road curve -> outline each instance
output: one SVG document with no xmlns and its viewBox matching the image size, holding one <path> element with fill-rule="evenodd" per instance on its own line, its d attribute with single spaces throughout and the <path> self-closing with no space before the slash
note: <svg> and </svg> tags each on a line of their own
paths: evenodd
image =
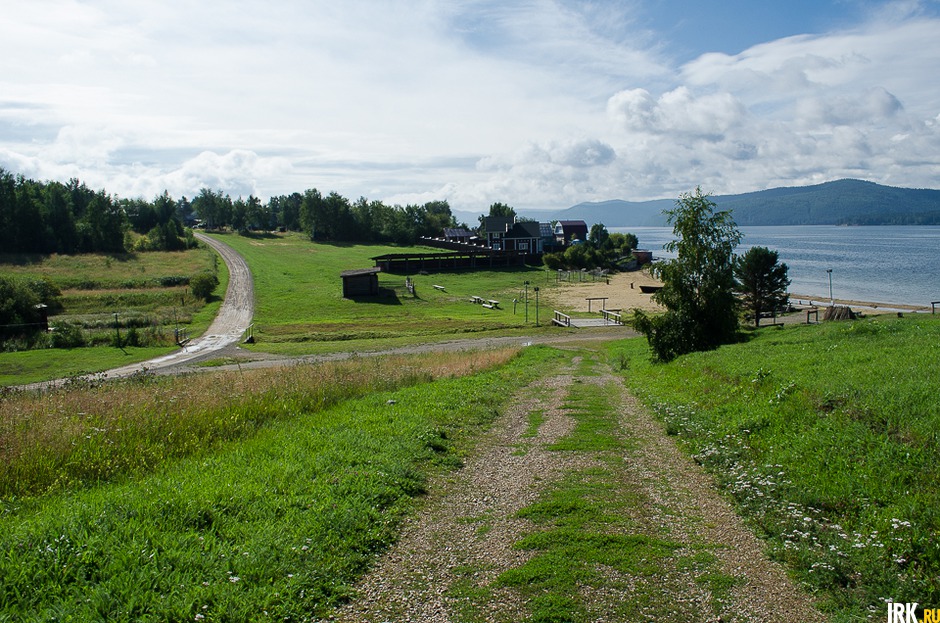
<svg viewBox="0 0 940 623">
<path fill-rule="evenodd" d="M 167 368 L 190 364 L 210 356 L 215 352 L 237 343 L 251 324 L 254 311 L 253 279 L 248 265 L 240 255 L 228 245 L 198 232 L 196 238 L 211 247 L 221 256 L 229 271 L 229 281 L 223 302 L 213 322 L 202 336 L 192 340 L 178 351 L 161 357 L 89 375 L 92 379 L 113 379 L 127 377 L 143 371 L 158 371 Z M 22 389 L 39 389 L 53 387 L 64 383 L 66 378 L 21 386 Z"/>
</svg>

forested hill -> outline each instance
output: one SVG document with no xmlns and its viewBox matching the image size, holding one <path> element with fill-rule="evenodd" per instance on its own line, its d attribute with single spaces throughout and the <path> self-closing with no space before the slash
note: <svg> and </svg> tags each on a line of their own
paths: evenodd
<svg viewBox="0 0 940 623">
<path fill-rule="evenodd" d="M 940 190 L 896 188 L 858 180 L 840 180 L 811 186 L 779 188 L 737 195 L 715 196 L 711 199 L 723 210 L 730 209 L 737 224 L 742 226 L 801 225 L 940 225 Z M 645 202 L 632 202 L 615 200 L 595 203 L 582 203 L 552 214 L 551 219 L 582 219 L 589 223 L 602 223 L 608 227 L 661 226 L 666 224 L 662 211 L 674 207 L 675 199 L 663 199 Z"/>
</svg>

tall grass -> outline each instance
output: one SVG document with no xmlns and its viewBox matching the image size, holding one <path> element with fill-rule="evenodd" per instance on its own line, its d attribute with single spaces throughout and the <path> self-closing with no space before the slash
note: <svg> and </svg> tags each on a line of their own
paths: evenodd
<svg viewBox="0 0 940 623">
<path fill-rule="evenodd" d="M 633 389 L 662 416 L 668 431 L 678 437 L 698 461 L 710 469 L 769 543 L 773 555 L 788 564 L 806 584 L 825 596 L 825 604 L 839 622 L 883 617 L 886 600 L 940 604 L 940 464 L 935 455 L 940 439 L 940 366 L 940 323 L 934 317 L 884 318 L 819 326 L 761 330 L 750 342 L 684 357 L 668 365 L 651 365 L 644 341 L 624 342 L 613 351 Z"/>
<path fill-rule="evenodd" d="M 330 608 L 350 596 L 352 584 L 395 537 L 401 519 L 413 506 L 412 498 L 424 491 L 429 474 L 456 467 L 477 432 L 489 424 L 509 395 L 551 366 L 558 355 L 536 346 L 497 368 L 483 369 L 511 357 L 511 352 L 458 356 L 448 361 L 392 360 L 413 375 L 447 377 L 388 392 L 362 387 L 368 395 L 319 409 L 326 399 L 314 388 L 305 406 L 300 406 L 304 387 L 276 381 L 268 392 L 272 410 L 282 392 L 291 392 L 297 401 L 280 403 L 285 416 L 271 421 L 249 439 L 222 443 L 184 459 L 165 461 L 155 473 L 98 486 L 73 489 L 30 501 L 7 499 L 0 508 L 0 621 L 310 621 L 326 615 Z M 367 384 L 371 381 L 340 365 L 332 380 Z M 242 392 L 241 402 L 248 403 L 249 385 L 232 381 L 213 393 Z M 235 415 L 223 398 L 214 396 L 220 421 Z M 292 378 L 294 382 L 316 382 L 316 373 Z M 237 411 L 246 419 L 259 418 L 254 409 Z M 478 372 L 458 379 L 455 374 Z"/>
<path fill-rule="evenodd" d="M 461 376 L 505 362 L 516 350 L 508 350 L 377 358 L 269 369 L 169 377 L 139 376 L 129 380 L 103 384 L 79 381 L 66 388 L 42 393 L 8 393 L 0 396 L 0 461 L 5 466 L 0 476 L 0 498 L 36 495 L 114 479 L 123 475 L 151 471 L 169 459 L 203 453 L 222 442 L 247 437 L 269 422 L 296 413 L 317 411 L 349 398 L 411 385 L 446 376 Z"/>
</svg>

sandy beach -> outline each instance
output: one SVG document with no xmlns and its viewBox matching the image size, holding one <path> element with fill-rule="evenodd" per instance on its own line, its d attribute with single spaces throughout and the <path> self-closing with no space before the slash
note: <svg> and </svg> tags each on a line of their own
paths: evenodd
<svg viewBox="0 0 940 623">
<path fill-rule="evenodd" d="M 589 275 L 584 276 L 589 281 L 579 282 L 562 282 L 557 289 L 551 291 L 552 301 L 560 310 L 574 312 L 588 312 L 588 298 L 607 298 L 606 302 L 598 300 L 591 301 L 590 309 L 594 313 L 603 307 L 609 310 L 622 310 L 626 312 L 637 308 L 654 311 L 663 309 L 651 300 L 651 295 L 642 293 L 639 285 L 660 285 L 660 283 L 650 275 L 647 268 L 638 271 L 626 272 L 614 274 L 604 279 L 592 282 Z"/>
<path fill-rule="evenodd" d="M 638 308 L 644 310 L 655 311 L 663 309 L 651 300 L 651 295 L 642 293 L 639 288 L 640 285 L 661 285 L 650 274 L 648 268 L 637 271 L 613 274 L 607 279 L 592 281 L 586 276 L 587 281 L 562 282 L 557 289 L 551 291 L 552 303 L 562 311 L 573 312 L 588 312 L 588 298 L 596 299 L 607 297 L 607 301 L 595 300 L 590 302 L 590 310 L 595 312 L 601 309 L 630 311 Z M 870 315 L 903 312 L 931 312 L 930 306 L 919 306 L 891 303 L 884 303 L 835 299 L 834 304 L 848 306 L 855 311 Z M 807 295 L 791 293 L 791 304 L 800 309 L 806 309 L 814 306 L 825 307 L 829 305 L 829 298 L 813 297 Z"/>
</svg>

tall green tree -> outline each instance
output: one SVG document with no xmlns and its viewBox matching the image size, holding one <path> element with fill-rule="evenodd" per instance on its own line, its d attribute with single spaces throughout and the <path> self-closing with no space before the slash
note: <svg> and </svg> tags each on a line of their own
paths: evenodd
<svg viewBox="0 0 940 623">
<path fill-rule="evenodd" d="M 759 327 L 761 315 L 765 312 L 774 310 L 786 305 L 788 298 L 787 289 L 790 284 L 787 264 L 779 262 L 778 253 L 765 247 L 752 247 L 744 255 L 737 258 L 734 264 L 735 289 L 741 294 L 745 308 L 754 314 L 755 327 Z"/>
<path fill-rule="evenodd" d="M 729 211 L 715 211 L 716 205 L 699 187 L 693 192 L 680 195 L 675 208 L 666 212 L 668 223 L 672 225 L 675 239 L 664 247 L 678 255 L 675 259 L 656 265 L 652 272 L 663 282 L 663 286 L 652 298 L 666 308 L 666 313 L 651 317 L 638 309 L 635 315 L 635 327 L 646 336 L 656 359 L 666 362 L 688 352 L 710 349 L 733 340 L 738 330 L 737 301 L 734 292 L 734 250 L 742 237 Z"/>
<path fill-rule="evenodd" d="M 222 225 L 223 212 L 222 205 L 223 200 L 221 190 L 217 193 L 208 188 L 201 188 L 198 194 L 191 204 L 194 211 L 205 224 L 207 229 L 213 229 Z"/>
<path fill-rule="evenodd" d="M 609 239 L 610 235 L 606 227 L 601 223 L 596 223 L 592 225 L 588 235 L 588 242 L 592 244 L 597 249 L 601 249 Z"/>
</svg>

